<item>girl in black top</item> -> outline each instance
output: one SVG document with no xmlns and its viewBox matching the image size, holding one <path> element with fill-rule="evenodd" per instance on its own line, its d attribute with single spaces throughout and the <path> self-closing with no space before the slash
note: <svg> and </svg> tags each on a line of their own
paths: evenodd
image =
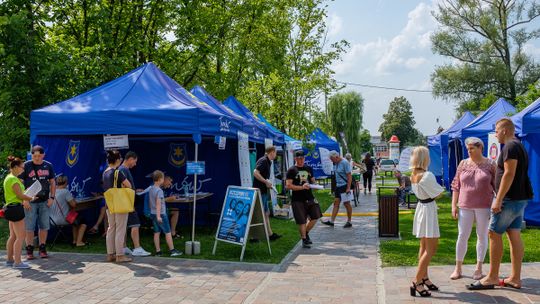
<svg viewBox="0 0 540 304">
<path fill-rule="evenodd" d="M 362 161 L 366 166 L 367 171 L 363 174 L 363 176 L 364 194 L 366 194 L 366 190 L 369 189 L 369 193 L 371 193 L 372 185 L 373 170 L 375 165 L 374 161 L 371 157 L 370 153 L 366 153 L 365 157 Z"/>
</svg>

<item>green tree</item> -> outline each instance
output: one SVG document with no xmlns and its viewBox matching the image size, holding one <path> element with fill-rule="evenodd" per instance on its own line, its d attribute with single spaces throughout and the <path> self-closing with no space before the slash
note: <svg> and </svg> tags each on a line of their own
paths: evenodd
<svg viewBox="0 0 540 304">
<path fill-rule="evenodd" d="M 516 109 L 517 107 L 517 111 L 520 111 L 527 107 L 530 104 L 540 98 L 540 82 L 536 82 L 535 84 L 531 84 L 526 92 L 516 98 L 517 104 Z"/>
<path fill-rule="evenodd" d="M 434 14 L 435 18 L 442 27 L 431 36 L 433 52 L 452 59 L 458 63 L 449 63 L 437 67 L 431 76 L 433 85 L 434 95 L 449 100 L 458 100 L 461 105 L 461 110 L 480 110 L 480 100 L 490 93 L 498 97 L 502 97 L 511 102 L 515 102 L 517 96 L 527 90 L 527 86 L 540 78 L 540 65 L 524 52 L 523 48 L 526 43 L 540 37 L 540 30 L 527 28 L 540 14 L 540 6 L 537 1 L 525 0 L 442 0 L 438 5 L 438 10 Z"/>
<path fill-rule="evenodd" d="M 342 147 L 348 147 L 348 151 L 357 159 L 359 158 L 361 153 L 366 151 L 361 149 L 360 138 L 362 126 L 363 112 L 363 98 L 358 92 L 348 92 L 344 93 L 337 93 L 328 99 L 328 114 L 331 131 L 331 135 L 338 139 Z M 344 135 L 347 145 L 344 145 L 343 136 Z"/>
<path fill-rule="evenodd" d="M 419 138 L 423 136 L 415 127 L 415 122 L 411 105 L 405 97 L 401 96 L 393 99 L 390 103 L 387 113 L 383 115 L 383 122 L 378 129 L 383 139 L 389 140 L 392 135 L 396 135 L 401 141 L 400 145 L 401 147 L 409 145 L 413 145 L 419 141 Z"/>
<path fill-rule="evenodd" d="M 373 148 L 373 146 L 371 143 L 371 135 L 369 131 L 370 130 L 364 129 L 360 132 L 359 139 L 359 149 L 362 153 L 367 152 L 371 152 Z M 358 155 L 356 159 L 360 159 L 360 155 Z"/>
</svg>

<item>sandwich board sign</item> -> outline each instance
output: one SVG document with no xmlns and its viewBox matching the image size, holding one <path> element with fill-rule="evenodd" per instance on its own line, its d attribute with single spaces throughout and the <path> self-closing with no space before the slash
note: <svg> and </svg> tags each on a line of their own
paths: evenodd
<svg viewBox="0 0 540 304">
<path fill-rule="evenodd" d="M 271 249 L 268 235 L 266 227 L 267 225 L 259 189 L 255 188 L 235 186 L 228 186 L 223 205 L 212 254 L 215 255 L 218 241 L 225 242 L 242 246 L 240 261 L 243 260 L 246 245 L 250 237 L 266 240 L 269 252 L 271 256 Z"/>
</svg>

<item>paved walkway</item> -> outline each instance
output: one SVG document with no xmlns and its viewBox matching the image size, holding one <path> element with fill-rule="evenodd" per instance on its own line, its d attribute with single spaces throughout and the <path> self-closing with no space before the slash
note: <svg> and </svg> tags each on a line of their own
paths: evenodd
<svg viewBox="0 0 540 304">
<path fill-rule="evenodd" d="M 317 224 L 311 234 L 314 244 L 312 249 L 303 249 L 298 245 L 280 265 L 159 258 L 148 257 L 136 259 L 134 263 L 120 265 L 103 262 L 104 255 L 68 254 L 55 253 L 51 259 L 32 261 L 33 269 L 20 271 L 0 266 L 0 296 L 2 303 L 18 303 L 39 301 L 49 303 L 405 303 L 409 302 L 436 303 L 465 302 L 488 303 L 540 303 L 540 280 L 531 278 L 540 277 L 540 263 L 524 265 L 524 287 L 520 292 L 509 289 L 469 293 L 463 286 L 472 280 L 466 279 L 452 281 L 447 278 L 453 266 L 439 266 L 431 268 L 431 277 L 442 289 L 431 298 L 410 298 L 408 287 L 415 271 L 414 267 L 381 268 L 377 252 L 378 243 L 376 217 L 353 217 L 353 229 L 343 229 L 344 219 L 339 217 L 334 228 Z M 367 212 L 376 211 L 376 194 L 361 195 L 361 203 L 353 212 Z M 4 262 L 4 253 L 0 253 L 0 263 Z M 503 265 L 503 272 L 507 273 L 509 265 Z M 466 273 L 471 273 L 472 269 L 466 266 Z"/>
</svg>

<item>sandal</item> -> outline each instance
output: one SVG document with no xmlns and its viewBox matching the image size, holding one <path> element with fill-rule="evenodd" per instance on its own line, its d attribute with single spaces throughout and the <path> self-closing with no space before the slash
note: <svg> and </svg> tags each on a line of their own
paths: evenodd
<svg viewBox="0 0 540 304">
<path fill-rule="evenodd" d="M 428 290 L 424 289 L 422 290 L 418 290 L 418 288 L 416 287 L 424 285 L 424 283 L 417 284 L 414 282 L 412 282 L 412 286 L 410 286 L 410 295 L 414 297 L 416 297 L 416 293 L 418 292 L 418 294 L 422 297 L 430 297 L 431 295 L 431 294 Z"/>
<path fill-rule="evenodd" d="M 499 282 L 499 286 L 504 287 L 509 287 L 515 289 L 521 289 L 521 286 L 517 285 L 516 285 L 513 283 L 512 283 L 505 281 L 507 279 L 500 279 Z"/>
<path fill-rule="evenodd" d="M 438 286 L 437 286 L 431 282 L 431 284 L 429 284 L 426 282 L 431 280 L 427 277 L 422 280 L 422 284 L 426 286 L 429 290 L 433 291 L 437 291 L 439 290 Z"/>
<path fill-rule="evenodd" d="M 490 284 L 484 285 L 479 281 L 475 281 L 475 282 L 465 286 L 469 290 L 481 290 L 494 289 L 495 284 Z"/>
</svg>

